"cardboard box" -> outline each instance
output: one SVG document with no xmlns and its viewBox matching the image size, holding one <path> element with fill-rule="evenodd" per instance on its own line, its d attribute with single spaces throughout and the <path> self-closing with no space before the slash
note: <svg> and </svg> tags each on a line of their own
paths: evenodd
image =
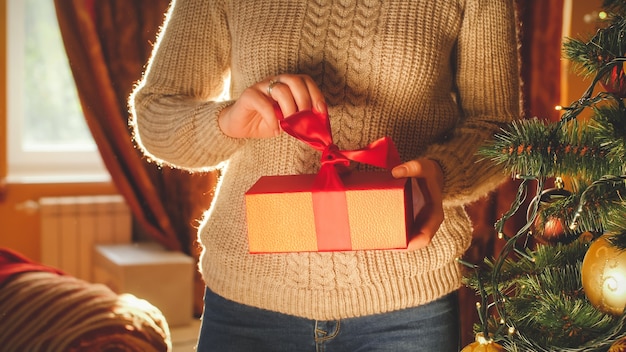
<svg viewBox="0 0 626 352">
<path fill-rule="evenodd" d="M 424 204 L 423 197 L 415 180 L 393 178 L 389 172 L 353 172 L 341 178 L 345 187 L 344 191 L 331 191 L 321 195 L 327 199 L 321 203 L 316 198 L 323 192 L 312 192 L 312 186 L 316 175 L 263 176 L 245 194 L 247 216 L 249 247 L 250 253 L 265 253 L 360 250 L 375 249 L 401 249 L 407 247 L 407 238 L 416 215 Z"/>
<path fill-rule="evenodd" d="M 188 325 L 193 320 L 193 278 L 195 266 L 192 258 L 182 253 L 166 250 L 157 243 L 135 243 L 133 244 L 105 245 L 97 245 L 95 249 L 94 264 L 94 281 L 109 286 L 115 293 L 130 293 L 137 297 L 148 301 L 162 312 L 170 327 Z"/>
</svg>

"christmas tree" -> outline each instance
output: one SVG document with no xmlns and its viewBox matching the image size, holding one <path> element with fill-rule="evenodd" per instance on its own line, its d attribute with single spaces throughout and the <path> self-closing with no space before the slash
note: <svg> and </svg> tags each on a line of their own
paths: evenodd
<svg viewBox="0 0 626 352">
<path fill-rule="evenodd" d="M 605 0 L 602 6 L 605 17 L 602 27 L 588 40 L 568 38 L 563 42 L 563 56 L 574 64 L 580 74 L 590 78 L 591 84 L 580 99 L 563 108 L 559 122 L 549 122 L 535 118 L 515 121 L 501 131 L 487 147 L 480 150 L 481 155 L 502 166 L 520 181 L 519 190 L 511 207 L 495 225 L 498 235 L 507 242 L 498 256 L 485 259 L 484 263 L 465 263 L 470 269 L 464 282 L 479 294 L 481 300 L 477 305 L 480 321 L 475 327 L 477 342 L 468 346 L 463 350 L 552 351 L 626 351 L 626 165 L 626 72 L 626 1 Z M 515 214 L 524 211 L 527 223 L 515 233 L 505 233 L 505 223 Z M 588 111 L 590 116 L 583 117 L 582 111 Z"/>
</svg>

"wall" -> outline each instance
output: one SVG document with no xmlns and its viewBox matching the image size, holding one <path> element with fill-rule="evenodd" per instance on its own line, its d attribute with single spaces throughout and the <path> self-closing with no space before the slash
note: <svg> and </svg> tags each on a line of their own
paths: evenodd
<svg viewBox="0 0 626 352">
<path fill-rule="evenodd" d="M 14 183 L 8 184 L 5 179 L 7 174 L 6 131 L 7 121 L 6 103 L 6 0 L 0 0 L 0 147 L 0 247 L 7 247 L 17 251 L 34 260 L 40 260 L 40 246 L 39 233 L 40 225 L 37 210 L 22 207 L 37 201 L 40 197 L 49 196 L 94 194 L 116 194 L 116 188 L 110 183 Z"/>
<path fill-rule="evenodd" d="M 597 29 L 597 24 L 593 22 L 588 23 L 584 21 L 585 16 L 593 13 L 599 10 L 602 4 L 602 0 L 565 0 L 564 27 L 563 33 L 564 37 L 568 37 L 586 40 L 587 38 L 595 33 Z M 592 77 L 584 79 L 576 74 L 567 60 L 562 60 L 562 67 L 561 94 L 562 98 L 561 105 L 566 106 L 579 99 L 583 93 L 589 86 Z"/>
</svg>

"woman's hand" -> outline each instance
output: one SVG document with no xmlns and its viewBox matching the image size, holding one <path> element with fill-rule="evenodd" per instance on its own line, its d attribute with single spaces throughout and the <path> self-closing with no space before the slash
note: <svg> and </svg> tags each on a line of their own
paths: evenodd
<svg viewBox="0 0 626 352">
<path fill-rule="evenodd" d="M 218 118 L 219 126 L 223 133 L 232 138 L 266 138 L 280 135 L 281 129 L 273 106 L 276 102 L 282 111 L 283 116 L 287 117 L 296 112 L 304 110 L 314 110 L 318 112 L 326 113 L 326 105 L 324 97 L 319 88 L 310 76 L 294 74 L 280 74 L 266 79 L 246 88 L 234 104 L 222 110 Z"/>
<path fill-rule="evenodd" d="M 443 172 L 439 164 L 435 160 L 424 158 L 412 160 L 397 166 L 392 171 L 393 176 L 397 178 L 412 177 L 417 179 L 425 198 L 425 205 L 417 216 L 408 246 L 408 250 L 413 250 L 426 247 L 430 242 L 439 228 L 444 219 L 443 206 L 442 207 Z"/>
</svg>

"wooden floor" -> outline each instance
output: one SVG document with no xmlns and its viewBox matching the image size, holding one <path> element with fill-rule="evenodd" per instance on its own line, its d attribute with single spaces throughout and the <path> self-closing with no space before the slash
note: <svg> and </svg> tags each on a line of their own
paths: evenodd
<svg viewBox="0 0 626 352">
<path fill-rule="evenodd" d="M 171 335 L 172 339 L 172 352 L 191 352 L 195 351 L 195 346 L 197 341 L 200 324 L 200 320 L 194 319 L 190 325 L 184 326 L 179 326 L 170 328 Z"/>
</svg>

